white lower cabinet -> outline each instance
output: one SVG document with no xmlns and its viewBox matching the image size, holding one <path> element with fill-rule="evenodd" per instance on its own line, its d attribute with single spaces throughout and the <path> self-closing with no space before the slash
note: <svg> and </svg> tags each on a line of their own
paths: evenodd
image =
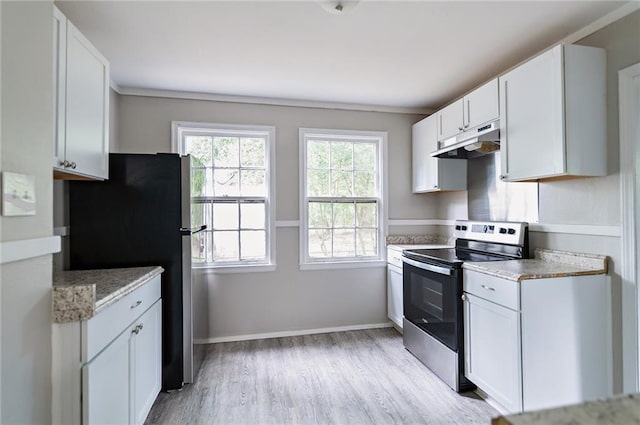
<svg viewBox="0 0 640 425">
<path fill-rule="evenodd" d="M 465 294 L 464 312 L 465 346 L 465 369 L 467 378 L 473 382 L 508 410 L 514 412 L 521 410 L 520 353 L 520 316 L 518 312 L 482 299 L 469 294 Z"/>
<path fill-rule="evenodd" d="M 89 363 L 82 368 L 83 392 L 83 424 L 143 424 L 161 388 L 161 303 L 159 299 L 153 306 Z"/>
<path fill-rule="evenodd" d="M 63 425 L 125 424 L 136 425 L 143 424 L 161 388 L 162 366 L 162 303 L 160 296 L 160 277 L 159 275 L 88 320 L 53 325 L 53 423 Z"/>
<path fill-rule="evenodd" d="M 578 403 L 612 396 L 611 296 L 609 278 L 605 274 L 551 278 L 529 279 L 517 282 L 465 269 L 463 278 L 464 292 L 465 375 L 507 413 L 517 413 Z"/>
<path fill-rule="evenodd" d="M 387 300 L 388 318 L 397 326 L 402 330 L 403 324 L 403 277 L 402 268 L 389 264 L 387 267 Z"/>
</svg>

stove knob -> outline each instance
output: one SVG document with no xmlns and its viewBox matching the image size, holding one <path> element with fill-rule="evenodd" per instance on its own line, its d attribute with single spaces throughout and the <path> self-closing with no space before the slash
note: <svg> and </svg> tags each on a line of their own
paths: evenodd
<svg viewBox="0 0 640 425">
<path fill-rule="evenodd" d="M 511 235 L 516 233 L 515 229 L 511 228 L 508 229 L 508 234 L 510 234 Z"/>
<path fill-rule="evenodd" d="M 466 231 L 467 230 L 467 226 L 463 225 L 462 227 L 461 225 L 461 230 Z"/>
<path fill-rule="evenodd" d="M 499 231 L 500 234 L 505 234 L 507 233 L 507 229 L 505 228 L 500 228 Z"/>
<path fill-rule="evenodd" d="M 455 228 L 455 230 L 461 230 L 461 226 L 460 225 L 456 225 Z"/>
</svg>

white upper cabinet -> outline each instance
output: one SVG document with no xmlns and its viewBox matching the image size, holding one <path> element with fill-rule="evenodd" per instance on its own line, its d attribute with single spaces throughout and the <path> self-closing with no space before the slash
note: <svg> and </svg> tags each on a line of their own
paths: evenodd
<svg viewBox="0 0 640 425">
<path fill-rule="evenodd" d="M 498 79 L 494 79 L 466 95 L 462 98 L 444 108 L 437 113 L 438 117 L 438 134 L 437 139 L 441 140 L 449 138 L 457 134 L 498 118 L 499 114 Z"/>
<path fill-rule="evenodd" d="M 506 181 L 519 181 L 564 176 L 606 176 L 606 68 L 605 53 L 603 49 L 573 45 L 559 45 L 509 72 L 499 79 L 501 120 L 500 124 L 502 168 L 501 178 Z"/>
<path fill-rule="evenodd" d="M 430 153 L 438 149 L 437 121 L 438 115 L 434 114 L 413 125 L 412 154 L 412 189 L 414 193 L 418 193 L 449 190 L 466 190 L 467 168 L 466 161 L 455 159 L 443 159 L 431 157 Z"/>
<path fill-rule="evenodd" d="M 108 178 L 109 78 L 109 63 L 100 53 L 58 9 L 54 7 L 54 65 L 56 82 L 55 89 L 55 118 L 56 126 L 54 148 L 54 169 L 57 178 L 89 178 L 104 179 Z"/>
</svg>

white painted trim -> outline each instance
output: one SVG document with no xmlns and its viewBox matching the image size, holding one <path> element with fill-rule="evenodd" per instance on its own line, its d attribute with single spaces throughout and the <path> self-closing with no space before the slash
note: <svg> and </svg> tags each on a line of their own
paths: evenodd
<svg viewBox="0 0 640 425">
<path fill-rule="evenodd" d="M 437 219 L 389 219 L 388 223 L 390 227 L 391 226 L 417 226 L 438 225 L 447 226 L 455 224 L 455 220 Z"/>
<path fill-rule="evenodd" d="M 118 91 L 119 95 L 150 97 L 155 97 L 175 99 L 197 100 L 236 103 L 299 107 L 339 110 L 347 110 L 371 112 L 396 113 L 427 115 L 433 113 L 433 109 L 428 108 L 398 107 L 378 105 L 353 104 L 349 103 L 319 101 L 262 97 L 246 96 L 180 91 L 127 87 L 121 87 Z"/>
<path fill-rule="evenodd" d="M 199 338 L 194 340 L 194 344 L 203 344 L 244 341 L 260 339 L 265 339 L 285 337 L 309 335 L 326 333 L 351 331 L 371 329 L 389 328 L 393 327 L 393 323 L 389 321 L 390 322 L 381 323 L 336 327 L 285 331 L 273 332 L 222 337 L 208 338 Z"/>
<path fill-rule="evenodd" d="M 68 226 L 62 226 L 58 227 L 54 227 L 53 232 L 55 236 L 62 236 L 60 237 L 68 236 L 70 233 L 70 227 Z"/>
<path fill-rule="evenodd" d="M 640 164 L 635 163 L 639 148 L 640 126 L 637 122 L 637 117 L 640 112 L 640 106 L 634 96 L 638 90 L 634 85 L 634 80 L 640 78 L 640 63 L 618 71 L 620 154 L 621 217 L 622 229 L 621 252 L 621 262 L 620 273 L 622 282 L 623 346 L 623 376 L 632 378 L 623 380 L 623 393 L 637 392 L 640 388 L 640 291 L 638 287 L 637 264 L 637 251 L 638 247 L 635 211 L 637 199 L 636 193 L 638 189 L 636 180 Z"/>
<path fill-rule="evenodd" d="M 343 262 L 337 261 L 319 262 L 300 264 L 300 270 L 303 271 L 326 270 L 349 269 L 378 268 L 385 268 L 388 263 L 384 260 L 367 260 L 359 261 L 356 260 L 352 261 L 345 261 Z"/>
<path fill-rule="evenodd" d="M 569 35 L 560 41 L 561 44 L 572 44 L 588 36 L 618 20 L 632 13 L 640 8 L 640 2 L 636 1 L 629 1 L 629 2 L 607 14 L 588 25 Z"/>
<path fill-rule="evenodd" d="M 61 247 L 60 236 L 51 236 L 47 237 L 30 239 L 4 242 L 0 243 L 0 264 L 4 264 L 52 254 L 60 251 Z"/>
<path fill-rule="evenodd" d="M 556 233 L 584 235 L 596 236 L 619 237 L 621 236 L 621 228 L 618 226 L 588 225 L 551 224 L 529 223 L 529 232 Z"/>
<path fill-rule="evenodd" d="M 275 224 L 277 228 L 295 227 L 299 227 L 301 225 L 300 224 L 299 220 L 277 220 Z"/>
<path fill-rule="evenodd" d="M 110 85 L 109 83 L 110 88 L 116 92 L 117 94 L 121 95 L 122 88 L 121 87 L 118 83 L 111 79 L 110 80 Z"/>
<path fill-rule="evenodd" d="M 233 274 L 252 273 L 271 272 L 275 271 L 277 267 L 276 264 L 257 264 L 253 265 L 244 265 L 222 266 L 193 266 L 192 270 L 198 274 Z"/>
</svg>

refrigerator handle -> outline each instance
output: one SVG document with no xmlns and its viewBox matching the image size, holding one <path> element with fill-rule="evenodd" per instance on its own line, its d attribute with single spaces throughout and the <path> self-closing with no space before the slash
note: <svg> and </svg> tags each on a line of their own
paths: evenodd
<svg viewBox="0 0 640 425">
<path fill-rule="evenodd" d="M 198 228 L 199 227 L 191 228 L 186 228 L 180 227 L 180 231 L 183 236 L 187 236 L 195 234 L 207 229 L 207 225 L 202 225 Z"/>
</svg>

